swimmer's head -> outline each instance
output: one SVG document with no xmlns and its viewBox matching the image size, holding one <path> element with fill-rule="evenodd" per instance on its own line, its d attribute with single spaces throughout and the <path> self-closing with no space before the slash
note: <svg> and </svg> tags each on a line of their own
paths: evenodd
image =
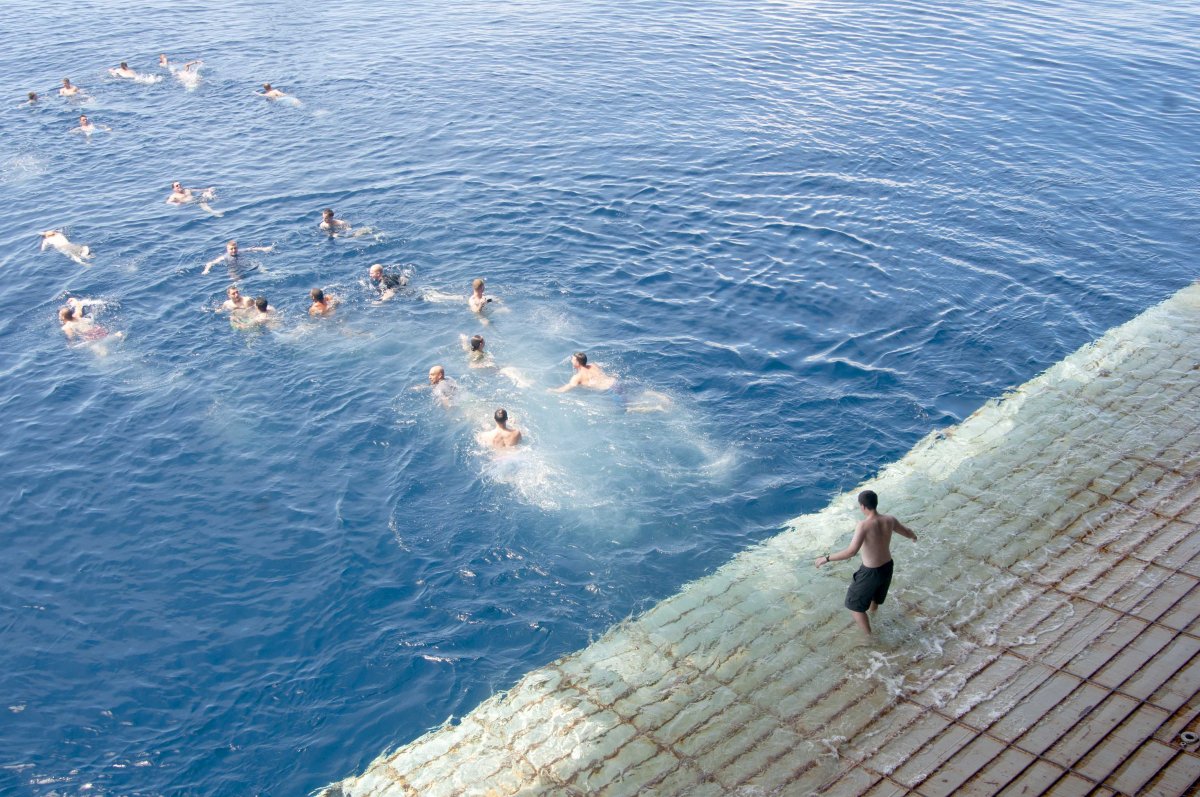
<svg viewBox="0 0 1200 797">
<path fill-rule="evenodd" d="M 128 67 L 126 62 L 122 61 L 119 65 L 119 68 L 123 70 L 128 70 Z"/>
<path fill-rule="evenodd" d="M 500 426 L 508 422 L 508 414 L 505 408 L 498 408 L 494 414 L 494 419 Z"/>
<path fill-rule="evenodd" d="M 329 221 L 333 219 L 334 215 L 334 210 L 327 208 L 322 211 L 322 215 L 324 220 Z"/>
<path fill-rule="evenodd" d="M 263 83 L 262 86 L 264 91 L 268 92 L 272 90 L 272 87 L 270 83 Z"/>
<path fill-rule="evenodd" d="M 232 256 L 236 256 L 238 252 L 238 243 L 234 240 L 230 240 L 232 241 L 227 242 L 226 247 L 227 253 Z"/>
<path fill-rule="evenodd" d="M 28 92 L 28 98 L 30 102 L 35 102 L 38 100 L 38 96 L 36 92 Z"/>
<path fill-rule="evenodd" d="M 859 505 L 868 510 L 875 511 L 878 504 L 878 498 L 876 492 L 869 490 L 863 490 L 857 497 Z"/>
<path fill-rule="evenodd" d="M 445 378 L 444 368 L 441 365 L 431 367 L 428 374 L 428 379 L 431 384 L 436 384 Z"/>
<path fill-rule="evenodd" d="M 79 121 L 81 125 L 87 125 L 89 120 L 87 116 L 86 115 L 82 115 L 79 117 Z"/>
<path fill-rule="evenodd" d="M 369 276 L 375 280 L 380 280 L 383 276 L 383 266 L 377 263 L 372 265 L 369 270 Z"/>
<path fill-rule="evenodd" d="M 71 85 L 69 78 L 64 77 L 62 80 L 63 87 L 68 89 Z"/>
<path fill-rule="evenodd" d="M 470 340 L 470 348 L 472 352 L 482 352 L 484 347 L 484 338 L 480 335 L 475 335 Z"/>
<path fill-rule="evenodd" d="M 578 351 L 572 355 L 572 363 L 578 367 L 586 367 L 588 359 L 586 353 L 581 351 Z"/>
<path fill-rule="evenodd" d="M 322 289 L 318 288 L 315 288 L 310 291 L 310 296 L 314 303 L 325 303 L 326 299 Z"/>
<path fill-rule="evenodd" d="M 254 304 L 258 311 L 265 313 L 268 311 L 268 302 L 266 298 L 262 296 L 255 297 Z"/>
<path fill-rule="evenodd" d="M 178 192 L 182 192 L 183 188 L 180 182 L 177 181 L 172 183 L 172 189 Z"/>
<path fill-rule="evenodd" d="M 240 296 L 240 292 L 236 285 L 232 285 L 227 288 L 227 296 L 232 299 L 235 299 Z"/>
<path fill-rule="evenodd" d="M 75 320 L 74 314 L 75 312 L 72 306 L 68 305 L 61 308 L 58 314 L 59 320 L 64 323 L 70 322 Z"/>
<path fill-rule="evenodd" d="M 479 278 L 473 279 L 472 286 L 473 290 L 480 293 L 483 289 L 485 284 L 483 279 Z"/>
</svg>

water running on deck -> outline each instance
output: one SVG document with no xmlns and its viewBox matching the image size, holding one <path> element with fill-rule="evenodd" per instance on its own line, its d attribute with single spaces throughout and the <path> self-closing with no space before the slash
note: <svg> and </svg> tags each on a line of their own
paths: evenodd
<svg viewBox="0 0 1200 797">
<path fill-rule="evenodd" d="M 538 669 L 476 710 L 375 761 L 364 774 L 327 788 L 325 795 L 621 795 L 978 794 L 1184 794 L 1200 777 L 1200 753 L 1184 732 L 1200 732 L 1200 302 L 1200 285 L 1194 285 L 1072 355 L 1006 397 L 985 406 L 956 428 L 934 434 L 866 484 L 881 495 L 881 510 L 896 514 L 922 535 L 917 545 L 894 541 L 898 572 L 873 643 L 862 642 L 839 600 L 850 568 L 817 573 L 811 559 L 843 542 L 856 519 L 852 490 L 635 619 L 615 627 L 588 648 Z"/>
</svg>

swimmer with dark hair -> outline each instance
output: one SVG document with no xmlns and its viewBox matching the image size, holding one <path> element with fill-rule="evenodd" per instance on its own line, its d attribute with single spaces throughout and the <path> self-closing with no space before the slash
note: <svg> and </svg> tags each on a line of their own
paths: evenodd
<svg viewBox="0 0 1200 797">
<path fill-rule="evenodd" d="M 469 338 L 464 334 L 459 335 L 460 344 L 467 355 L 469 367 L 474 368 L 490 368 L 495 366 L 490 354 L 485 350 L 485 341 L 482 335 L 475 335 Z"/>
<path fill-rule="evenodd" d="M 138 77 L 138 73 L 127 66 L 127 62 L 121 61 L 118 67 L 110 68 L 108 71 L 111 76 L 119 78 L 133 79 Z"/>
<path fill-rule="evenodd" d="M 513 447 L 520 443 L 522 439 L 522 433 L 518 428 L 508 426 L 508 412 L 503 408 L 499 408 L 494 412 L 495 429 L 482 431 L 477 436 L 477 441 L 484 445 L 499 449 Z"/>
<path fill-rule="evenodd" d="M 578 387 L 609 394 L 618 407 L 628 413 L 644 413 L 666 411 L 670 408 L 672 402 L 669 396 L 654 390 L 642 390 L 634 398 L 626 381 L 609 375 L 597 365 L 588 362 L 588 358 L 585 352 L 579 351 L 572 355 L 571 361 L 575 373 L 567 383 L 557 388 L 551 388 L 549 392 L 564 393 Z"/>
<path fill-rule="evenodd" d="M 296 98 L 271 85 L 270 83 L 262 83 L 263 92 L 255 92 L 256 95 L 264 97 L 272 101 L 279 101 L 288 103 L 295 106 L 300 106 L 302 103 Z"/>
<path fill-rule="evenodd" d="M 228 312 L 232 312 L 238 310 L 244 310 L 254 306 L 254 300 L 249 297 L 241 296 L 239 288 L 235 285 L 230 285 L 227 289 L 227 300 L 221 305 L 221 310 Z"/>
<path fill-rule="evenodd" d="M 39 100 L 39 95 L 35 92 L 30 91 L 27 96 L 27 102 L 23 104 L 30 106 L 36 105 Z"/>
<path fill-rule="evenodd" d="M 62 80 L 62 85 L 58 92 L 60 96 L 67 97 L 78 97 L 87 93 L 80 87 L 71 83 L 69 78 L 64 77 Z"/>
<path fill-rule="evenodd" d="M 109 336 L 108 330 L 98 324 L 89 316 L 85 314 L 86 306 L 84 301 L 72 297 L 67 300 L 67 304 L 59 310 L 58 317 L 64 335 L 71 341 L 78 340 L 82 342 L 95 344 L 94 349 L 101 355 L 107 354 L 107 349 L 99 342 Z M 123 338 L 123 332 L 117 332 L 111 336 L 116 339 Z"/>
<path fill-rule="evenodd" d="M 320 230 L 327 232 L 331 235 L 335 235 L 340 232 L 351 232 L 352 225 L 347 221 L 335 218 L 334 210 L 327 208 L 322 211 L 322 219 L 319 225 Z"/>
<path fill-rule="evenodd" d="M 310 291 L 310 295 L 312 302 L 308 311 L 311 316 L 325 316 L 333 314 L 339 302 L 339 298 L 331 294 L 327 296 L 321 288 L 314 288 Z"/>
<path fill-rule="evenodd" d="M 96 126 L 86 115 L 79 116 L 79 127 L 73 128 L 71 132 L 79 132 L 89 136 L 98 130 L 111 131 L 110 127 L 103 125 Z"/>
<path fill-rule="evenodd" d="M 246 299 L 249 304 L 245 308 L 237 310 L 231 314 L 230 323 L 235 327 L 241 329 L 247 329 L 258 325 L 274 327 L 278 319 L 274 308 L 270 306 L 267 299 L 263 296 L 259 296 L 252 300 Z"/>
<path fill-rule="evenodd" d="M 604 391 L 610 389 L 617 383 L 617 379 L 606 373 L 597 365 L 588 363 L 588 359 L 585 352 L 580 351 L 573 354 L 571 359 L 573 368 L 575 372 L 570 380 L 561 387 L 549 389 L 551 392 L 564 393 L 578 387 L 583 387 L 598 391 Z"/>
</svg>

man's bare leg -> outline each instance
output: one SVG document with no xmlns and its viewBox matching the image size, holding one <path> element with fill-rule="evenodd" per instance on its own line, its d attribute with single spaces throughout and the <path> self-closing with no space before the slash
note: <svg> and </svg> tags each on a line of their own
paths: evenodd
<svg viewBox="0 0 1200 797">
<path fill-rule="evenodd" d="M 879 605 L 873 601 L 872 601 L 869 607 L 869 611 L 873 616 L 879 607 Z"/>
<path fill-rule="evenodd" d="M 854 620 L 859 629 L 869 636 L 872 634 L 869 619 L 867 613 L 861 612 L 851 611 Z"/>
</svg>

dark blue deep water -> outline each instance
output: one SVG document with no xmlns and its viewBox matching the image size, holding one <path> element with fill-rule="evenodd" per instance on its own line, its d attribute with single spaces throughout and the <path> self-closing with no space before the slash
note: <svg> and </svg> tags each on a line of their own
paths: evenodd
<svg viewBox="0 0 1200 797">
<path fill-rule="evenodd" d="M 385 748 L 410 740 L 707 571 L 901 455 L 931 429 L 947 425 L 1194 279 L 1200 138 L 1200 10 L 1195 3 L 1055 2 L 366 2 L 82 2 L 2 5 L 0 134 L 0 419 L 0 794 L 300 794 L 358 770 Z M 228 239 L 277 249 L 248 259 L 242 290 L 267 296 L 283 316 L 276 331 L 239 331 L 215 311 L 231 275 L 200 270 Z M 571 375 L 566 356 L 580 348 L 631 384 L 670 396 L 670 413 L 628 415 L 605 396 L 546 393 Z M 67 295 L 105 301 L 97 321 L 128 339 L 68 346 L 55 317 Z M 496 460 L 472 439 L 501 404 L 530 438 L 521 457 Z M 373 261 L 413 269 L 412 289 L 388 304 L 373 305 L 363 279 Z M 457 335 L 483 333 L 498 364 L 520 369 L 528 386 L 466 364 Z M 217 188 L 220 217 L 163 203 L 172 180 Z M 469 395 L 448 412 L 415 387 L 440 362 Z M 39 247 L 39 231 L 57 227 L 95 251 L 90 268 Z M 461 300 L 477 275 L 502 302 L 483 327 Z M 315 228 L 324 206 L 377 234 L 329 240 Z M 205 61 L 194 91 L 156 66 L 158 53 Z M 308 320 L 306 292 L 321 285 L 345 299 L 334 319 Z M 105 70 L 119 62 L 166 79 L 149 85 L 110 78 Z M 298 107 L 253 96 L 266 80 L 301 99 Z M 54 95 L 66 75 L 91 96 L 71 103 Z M 112 132 L 70 133 L 81 110 Z M 38 108 L 18 107 L 29 89 L 46 93 Z"/>
</svg>

